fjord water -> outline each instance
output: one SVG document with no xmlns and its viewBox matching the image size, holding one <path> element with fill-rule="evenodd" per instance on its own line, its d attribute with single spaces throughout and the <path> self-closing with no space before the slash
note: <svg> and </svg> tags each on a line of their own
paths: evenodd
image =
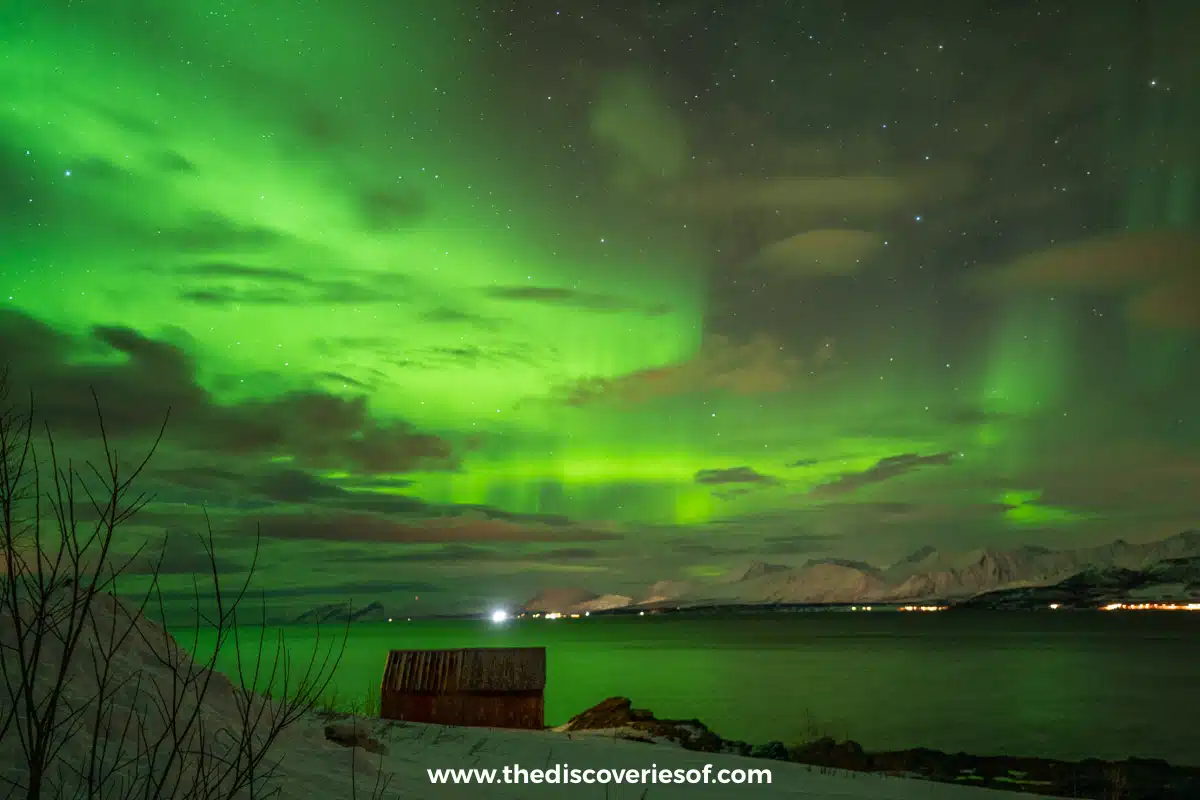
<svg viewBox="0 0 1200 800">
<path fill-rule="evenodd" d="M 1070 759 L 1156 757 L 1180 764 L 1200 764 L 1200 613 L 883 613 L 875 612 L 697 616 L 593 617 L 574 620 L 515 619 L 499 625 L 486 621 L 402 621 L 354 625 L 333 688 L 345 699 L 377 693 L 387 650 L 467 647 L 546 646 L 548 657 L 546 724 L 555 725 L 609 696 L 625 696 L 661 717 L 701 719 L 722 736 L 759 743 L 777 739 L 790 744 L 820 735 L 852 738 L 870 749 L 926 747 L 985 755 L 1008 754 Z M 312 652 L 316 627 L 284 627 L 288 651 L 305 660 Z M 320 629 L 326 643 L 345 629 L 331 626 Z"/>
</svg>

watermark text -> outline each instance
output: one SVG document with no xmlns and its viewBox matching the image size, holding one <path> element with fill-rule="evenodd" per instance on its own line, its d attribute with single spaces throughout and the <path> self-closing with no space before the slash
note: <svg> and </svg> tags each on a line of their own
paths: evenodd
<svg viewBox="0 0 1200 800">
<path fill-rule="evenodd" d="M 772 783 L 772 771 L 765 768 L 718 768 L 711 763 L 699 768 L 661 768 L 653 764 L 647 768 L 576 768 L 564 763 L 546 768 L 526 768 L 516 764 L 496 769 L 426 769 L 431 784 L 706 784 L 751 785 Z"/>
</svg>

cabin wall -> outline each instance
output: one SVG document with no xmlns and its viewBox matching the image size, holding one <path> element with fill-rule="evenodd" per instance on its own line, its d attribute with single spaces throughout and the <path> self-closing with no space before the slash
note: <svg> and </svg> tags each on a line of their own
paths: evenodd
<svg viewBox="0 0 1200 800">
<path fill-rule="evenodd" d="M 381 697 L 381 717 L 385 719 L 458 726 L 533 729 L 544 729 L 544 697 L 542 692 L 511 692 L 443 694 L 431 693 L 405 693 L 385 690 Z"/>
</svg>

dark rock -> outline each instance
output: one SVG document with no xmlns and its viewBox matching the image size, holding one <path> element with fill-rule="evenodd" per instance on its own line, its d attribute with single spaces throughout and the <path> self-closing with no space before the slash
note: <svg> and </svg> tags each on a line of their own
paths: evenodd
<svg viewBox="0 0 1200 800">
<path fill-rule="evenodd" d="M 859 744 L 852 741 L 838 742 L 830 737 L 824 737 L 795 748 L 790 755 L 793 761 L 841 769 L 858 771 L 870 769 L 869 759 Z"/>
<path fill-rule="evenodd" d="M 778 760 L 787 760 L 791 757 L 787 747 L 781 741 L 771 741 L 766 744 L 752 747 L 749 754 L 751 757 Z"/>
<path fill-rule="evenodd" d="M 649 712 L 636 712 L 632 708 L 631 699 L 619 697 L 612 697 L 605 700 L 570 719 L 564 727 L 567 731 L 584 730 L 597 730 L 624 727 L 629 725 L 635 720 L 635 714 L 641 715 Z"/>
<path fill-rule="evenodd" d="M 725 740 L 723 752 L 744 756 L 749 756 L 753 750 L 753 746 L 749 743 L 737 740 Z"/>
<path fill-rule="evenodd" d="M 562 727 L 565 731 L 619 729 L 638 732 L 677 743 L 686 749 L 708 752 L 723 752 L 726 742 L 697 720 L 659 720 L 649 711 L 633 708 L 629 698 L 611 697 L 571 719 Z"/>
</svg>

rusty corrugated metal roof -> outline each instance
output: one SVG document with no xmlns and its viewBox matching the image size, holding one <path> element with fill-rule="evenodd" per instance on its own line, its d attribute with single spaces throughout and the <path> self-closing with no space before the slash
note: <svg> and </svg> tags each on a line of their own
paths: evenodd
<svg viewBox="0 0 1200 800">
<path fill-rule="evenodd" d="M 446 693 L 480 691 L 542 691 L 546 681 L 546 656 L 544 648 L 476 648 L 452 650 L 394 650 L 389 653 L 383 684 L 384 691 L 432 693 Z"/>
</svg>

